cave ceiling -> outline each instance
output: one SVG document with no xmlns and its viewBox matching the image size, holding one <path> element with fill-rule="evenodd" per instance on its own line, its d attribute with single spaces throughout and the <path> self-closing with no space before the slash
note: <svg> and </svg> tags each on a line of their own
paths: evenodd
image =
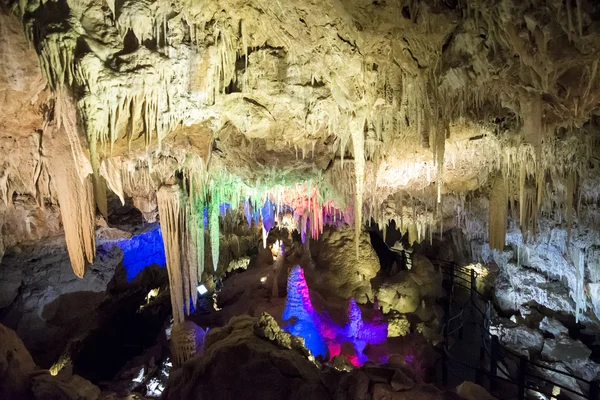
<svg viewBox="0 0 600 400">
<path fill-rule="evenodd" d="M 600 49 L 600 7 L 591 1 L 352 0 L 288 1 L 251 0 L 187 1 L 110 0 L 4 1 L 0 24 L 0 94 L 3 110 L 0 120 L 0 227 L 4 226 L 0 250 L 19 241 L 39 238 L 58 230 L 57 209 L 69 201 L 88 201 L 89 195 L 62 199 L 53 180 L 53 165 L 74 164 L 82 185 L 89 174 L 100 213 L 107 213 L 98 198 L 104 190 L 132 199 L 142 212 L 151 211 L 159 186 L 175 182 L 199 164 L 206 171 L 224 171 L 250 187 L 288 185 L 309 181 L 320 186 L 322 196 L 336 201 L 341 209 L 353 204 L 355 220 L 425 220 L 431 232 L 456 225 L 465 229 L 465 202 L 474 202 L 473 209 L 481 214 L 480 230 L 486 231 L 488 202 L 517 209 L 516 219 L 529 230 L 541 214 L 571 224 L 566 208 L 576 202 L 594 210 L 597 199 L 597 123 L 600 101 L 599 55 Z M 25 219 L 28 224 L 15 234 L 16 221 Z M 507 202 L 488 200 L 501 191 Z M 72 151 L 64 153 L 52 148 L 71 145 Z M 494 184 L 503 175 L 505 188 Z"/>
</svg>

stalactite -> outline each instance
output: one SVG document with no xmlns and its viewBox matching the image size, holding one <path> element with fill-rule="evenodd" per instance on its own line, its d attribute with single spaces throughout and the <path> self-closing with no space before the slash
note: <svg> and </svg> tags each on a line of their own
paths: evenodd
<svg viewBox="0 0 600 400">
<path fill-rule="evenodd" d="M 571 0 L 567 0 L 566 3 L 567 14 L 568 24 L 568 38 L 569 42 L 572 42 L 573 26 L 572 9 Z"/>
<path fill-rule="evenodd" d="M 169 280 L 173 317 L 175 322 L 182 322 L 190 311 L 190 299 L 196 305 L 196 289 L 198 280 L 197 269 L 193 262 L 190 246 L 188 226 L 189 216 L 189 210 L 186 199 L 178 185 L 170 186 L 162 186 L 157 193 L 158 206 L 163 240 L 165 247 L 165 251 Z"/>
<path fill-rule="evenodd" d="M 502 251 L 505 246 L 507 222 L 507 207 L 508 205 L 506 181 L 503 176 L 496 176 L 492 182 L 491 191 L 489 201 L 489 211 L 488 228 L 489 244 L 491 249 Z"/>
<path fill-rule="evenodd" d="M 354 220 L 356 256 L 358 260 L 359 254 L 360 235 L 362 230 L 362 216 L 364 188 L 365 168 L 364 139 L 364 125 L 365 121 L 364 118 L 354 122 L 358 122 L 351 131 L 353 143 L 353 147 L 356 184 L 354 194 Z"/>
<path fill-rule="evenodd" d="M 105 181 L 112 191 L 118 196 L 120 200 L 122 205 L 125 205 L 125 202 L 123 186 L 123 180 L 121 175 L 121 171 L 115 164 L 114 159 L 109 159 L 102 160 L 99 170 L 100 176 L 104 178 Z"/>
<path fill-rule="evenodd" d="M 94 193 L 95 202 L 98 209 L 105 219 L 108 217 L 108 212 L 107 199 L 106 186 L 103 179 L 101 178 L 100 173 L 99 159 L 97 149 L 97 141 L 94 135 L 89 142 L 90 154 L 92 170 L 93 170 L 92 178 Z"/>
<path fill-rule="evenodd" d="M 573 217 L 573 207 L 574 191 L 576 176 L 576 171 L 571 171 L 567 178 L 566 186 L 567 190 L 566 197 L 567 233 L 567 248 L 569 247 Z"/>
<path fill-rule="evenodd" d="M 206 177 L 204 167 L 202 164 L 202 159 L 198 159 L 196 164 L 196 168 L 190 172 L 189 178 L 190 194 L 190 210 L 191 216 L 190 227 L 195 254 L 197 275 L 200 280 L 204 271 L 205 253 L 205 227 L 204 212 L 206 205 L 205 181 Z"/>
<path fill-rule="evenodd" d="M 575 266 L 576 283 L 576 287 L 571 289 L 571 294 L 575 302 L 575 315 L 576 321 L 578 324 L 581 313 L 586 311 L 586 304 L 587 300 L 585 290 L 585 254 L 583 250 L 575 247 L 571 252 L 573 265 Z"/>
<path fill-rule="evenodd" d="M 219 190 L 212 190 L 211 196 L 208 213 L 209 213 L 209 222 L 210 242 L 213 266 L 213 271 L 216 271 L 218 267 L 219 255 L 220 240 L 219 217 L 219 206 L 221 202 L 221 196 L 218 195 Z"/>
<path fill-rule="evenodd" d="M 61 209 L 61 213 L 70 260 L 74 272 L 79 278 L 84 276 L 86 261 L 91 263 L 95 256 L 95 220 L 93 192 L 90 175 L 91 171 L 91 166 L 83 151 L 80 141 L 79 126 L 77 122 L 77 114 L 74 102 L 70 95 L 61 90 L 57 94 L 55 111 L 56 119 L 56 126 L 51 127 L 52 139 L 47 141 L 49 145 L 48 171 L 53 182 Z"/>
</svg>

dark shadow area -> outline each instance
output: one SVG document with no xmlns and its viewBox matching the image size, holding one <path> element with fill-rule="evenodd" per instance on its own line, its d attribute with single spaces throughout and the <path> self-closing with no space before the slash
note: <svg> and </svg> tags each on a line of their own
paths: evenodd
<svg viewBox="0 0 600 400">
<path fill-rule="evenodd" d="M 101 321 L 99 327 L 84 339 L 79 346 L 79 351 L 73 361 L 74 372 L 97 384 L 101 382 L 111 380 L 118 371 L 130 360 L 139 355 L 145 350 L 154 345 L 165 323 L 171 315 L 170 298 L 167 294 L 168 280 L 166 269 L 156 265 L 152 265 L 143 270 L 131 283 L 127 282 L 126 272 L 123 267 L 118 267 L 115 277 L 109 286 L 108 294 L 113 296 L 110 301 L 105 303 L 97 310 Z M 161 294 L 147 305 L 146 294 L 153 288 L 159 288 Z"/>
<path fill-rule="evenodd" d="M 390 272 L 395 261 L 399 267 L 403 267 L 404 263 L 400 259 L 400 255 L 389 248 L 388 243 L 393 240 L 392 244 L 397 240 L 402 240 L 401 236 L 395 228 L 390 226 L 383 228 L 388 230 L 387 234 L 389 235 L 390 231 L 398 237 L 391 238 L 387 237 L 385 242 L 382 236 L 382 233 L 377 224 L 373 223 L 368 230 L 371 244 L 379 259 L 382 271 Z"/>
</svg>

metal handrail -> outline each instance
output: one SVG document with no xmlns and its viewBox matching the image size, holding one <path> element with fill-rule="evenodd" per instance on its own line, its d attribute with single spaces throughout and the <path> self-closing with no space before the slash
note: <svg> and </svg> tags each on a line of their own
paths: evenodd
<svg viewBox="0 0 600 400">
<path fill-rule="evenodd" d="M 573 379 L 589 387 L 588 399 L 600 400 L 600 382 L 596 380 L 590 381 L 570 373 L 537 363 L 499 343 L 498 337 L 490 333 L 491 320 L 490 316 L 491 310 L 491 303 L 488 298 L 478 291 L 476 287 L 477 272 L 460 266 L 450 261 L 432 259 L 432 261 L 438 263 L 442 273 L 449 278 L 451 284 L 449 292 L 448 308 L 446 318 L 446 322 L 442 328 L 445 340 L 443 346 L 445 360 L 450 359 L 459 364 L 475 370 L 478 375 L 482 374 L 490 377 L 490 385 L 495 380 L 517 385 L 519 389 L 519 399 L 524 399 L 526 388 L 542 393 L 543 388 L 534 387 L 532 380 L 542 381 L 584 398 L 586 394 L 582 391 L 578 392 L 552 380 L 535 374 L 530 371 L 531 367 L 535 367 L 540 370 L 554 373 Z M 474 367 L 457 359 L 449 353 L 449 338 L 458 332 L 462 335 L 461 330 L 464 326 L 464 307 L 470 304 L 479 316 L 475 322 L 481 329 L 481 357 L 487 356 L 494 365 L 493 370 L 479 367 Z M 517 381 L 503 378 L 497 375 L 498 370 L 508 378 L 512 377 L 502 364 L 502 360 L 508 356 L 516 357 L 519 363 Z M 469 290 L 471 295 L 467 301 L 462 304 L 455 299 L 455 287 Z M 460 311 L 451 317 L 449 315 L 453 304 L 457 305 Z M 484 311 L 479 307 L 476 300 L 480 300 L 486 304 Z M 450 330 L 452 324 L 460 319 L 457 329 Z M 490 349 L 487 343 L 489 339 L 493 343 Z M 456 273 L 469 276 L 468 280 Z M 444 369 L 443 376 L 447 380 L 447 373 Z M 464 286 L 463 281 L 469 284 Z"/>
</svg>

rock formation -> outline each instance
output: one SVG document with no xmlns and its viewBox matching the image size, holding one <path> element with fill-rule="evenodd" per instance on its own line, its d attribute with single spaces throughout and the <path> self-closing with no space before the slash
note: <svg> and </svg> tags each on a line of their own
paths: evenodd
<svg viewBox="0 0 600 400">
<path fill-rule="evenodd" d="M 282 312 L 285 271 L 299 264 L 304 268 L 309 286 L 331 302 L 350 303 L 355 326 L 362 304 L 377 304 L 392 322 L 392 336 L 418 331 L 432 339 L 444 320 L 437 300 L 443 296 L 441 270 L 421 254 L 446 256 L 464 265 L 480 261 L 492 269 L 494 307 L 530 324 L 532 308 L 546 311 L 545 331 L 559 343 L 564 332 L 549 319 L 569 321 L 569 333 L 600 331 L 600 240 L 599 175 L 600 71 L 600 7 L 594 0 L 325 0 L 321 1 L 211 0 L 69 0 L 65 1 L 1 0 L 0 11 L 0 320 L 15 328 L 38 362 L 40 349 L 56 339 L 47 359 L 58 360 L 66 343 L 97 323 L 96 314 L 85 320 L 84 313 L 120 299 L 111 288 L 126 272 L 128 280 L 150 264 L 166 265 L 170 287 L 160 289 L 159 301 L 169 296 L 175 324 L 183 323 L 196 307 L 212 318 L 218 304 L 232 306 L 209 323 L 240 312 L 259 315 L 266 309 Z M 290 243 L 290 253 L 280 257 L 274 273 L 267 249 L 277 237 Z M 539 334 L 518 330 L 529 341 L 518 350 L 543 353 Z M 312 377 L 299 389 L 320 394 L 320 385 Z M 367 230 L 387 243 L 382 252 L 368 240 Z M 248 284 L 220 291 L 225 278 Z M 209 354 L 198 368 L 204 374 L 207 365 L 221 365 Z M 248 260 L 246 272 L 232 271 L 236 260 Z M 126 287 L 138 297 L 145 285 L 134 283 Z M 263 296 L 266 280 L 271 296 Z M 232 275 L 249 272 L 239 281 Z"/>
</svg>

